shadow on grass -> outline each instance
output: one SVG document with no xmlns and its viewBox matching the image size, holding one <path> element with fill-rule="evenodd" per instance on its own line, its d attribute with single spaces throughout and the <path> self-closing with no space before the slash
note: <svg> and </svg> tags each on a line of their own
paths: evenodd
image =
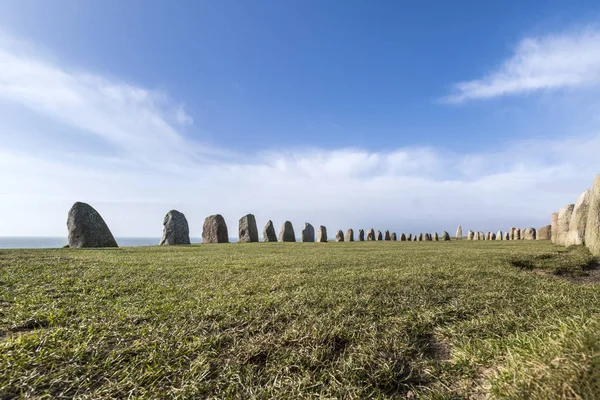
<svg viewBox="0 0 600 400">
<path fill-rule="evenodd" d="M 527 255 L 529 254 L 520 255 L 509 260 L 510 264 L 514 267 L 524 270 L 536 270 L 559 276 L 570 277 L 575 277 L 588 276 L 600 266 L 597 259 L 592 256 L 588 249 L 583 246 L 572 246 L 567 248 L 562 248 L 554 252 L 537 255 Z"/>
</svg>

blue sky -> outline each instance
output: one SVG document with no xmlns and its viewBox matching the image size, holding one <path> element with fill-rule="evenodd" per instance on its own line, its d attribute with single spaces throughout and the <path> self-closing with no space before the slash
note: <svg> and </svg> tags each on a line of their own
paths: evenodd
<svg viewBox="0 0 600 400">
<path fill-rule="evenodd" d="M 411 232 L 454 230 L 459 222 L 467 229 L 494 230 L 547 223 L 550 213 L 575 200 L 600 170 L 597 159 L 600 68 L 600 6 L 597 2 L 531 1 L 396 2 L 330 1 L 59 1 L 0 1 L 0 235 L 65 235 L 66 211 L 75 200 L 87 201 L 101 212 L 117 236 L 159 236 L 163 214 L 175 207 L 189 216 L 192 235 L 199 235 L 204 216 L 220 211 L 226 218 L 234 237 L 238 218 L 249 211 L 256 214 L 260 225 L 272 218 L 277 225 L 290 218 L 298 230 L 304 221 L 326 225 L 332 230 L 361 227 Z"/>
</svg>

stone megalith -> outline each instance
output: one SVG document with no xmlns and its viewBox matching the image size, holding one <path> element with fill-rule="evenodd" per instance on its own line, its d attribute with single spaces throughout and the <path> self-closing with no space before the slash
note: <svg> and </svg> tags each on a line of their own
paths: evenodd
<svg viewBox="0 0 600 400">
<path fill-rule="evenodd" d="M 367 233 L 367 241 L 375 241 L 376 239 L 375 235 L 375 231 L 373 229 L 369 229 Z"/>
<path fill-rule="evenodd" d="M 239 242 L 258 242 L 258 231 L 255 216 L 252 214 L 248 214 L 239 219 L 239 230 L 238 228 L 239 236 Z"/>
<path fill-rule="evenodd" d="M 394 233 L 391 233 L 391 241 L 396 241 L 398 240 L 396 232 L 392 232 Z"/>
<path fill-rule="evenodd" d="M 468 231 L 467 240 L 475 240 L 475 233 L 471 230 Z"/>
<path fill-rule="evenodd" d="M 425 236 L 425 240 L 428 241 L 432 241 L 432 235 L 430 233 L 426 233 Z"/>
<path fill-rule="evenodd" d="M 402 241 L 406 241 L 407 239 L 406 235 L 403 233 L 401 233 L 400 236 L 399 240 Z"/>
<path fill-rule="evenodd" d="M 566 237 L 565 246 L 580 245 L 584 244 L 585 236 L 585 231 L 588 217 L 589 205 L 591 190 L 587 188 L 578 198 L 575 204 L 569 226 L 569 230 Z"/>
<path fill-rule="evenodd" d="M 487 241 L 491 240 L 491 232 L 488 231 L 485 235 L 485 240 L 489 240 Z"/>
<path fill-rule="evenodd" d="M 521 238 L 521 230 L 520 228 L 516 228 L 514 232 L 514 240 L 520 240 Z"/>
<path fill-rule="evenodd" d="M 450 237 L 448 232 L 444 231 L 441 236 L 441 239 L 444 241 L 450 241 Z"/>
<path fill-rule="evenodd" d="M 263 230 L 263 241 L 266 242 L 277 242 L 277 236 L 274 227 L 273 223 L 270 219 L 265 226 Z"/>
<path fill-rule="evenodd" d="M 495 240 L 503 240 L 503 232 L 501 230 L 496 233 L 496 237 Z"/>
<path fill-rule="evenodd" d="M 558 229 L 556 243 L 565 247 L 566 243 L 567 235 L 569 231 L 570 222 L 575 204 L 571 204 L 561 208 L 559 211 L 558 220 Z"/>
<path fill-rule="evenodd" d="M 68 243 L 70 248 L 88 248 L 111 247 L 118 247 L 117 243 L 107 225 L 99 213 L 92 207 L 85 203 L 75 202 L 68 213 L 67 225 L 68 231 Z"/>
<path fill-rule="evenodd" d="M 433 240 L 435 241 L 439 241 L 439 237 L 437 232 L 436 231 L 433 235 Z"/>
<path fill-rule="evenodd" d="M 555 244 L 557 243 L 558 235 L 558 212 L 556 212 L 551 215 L 551 241 L 554 245 Z"/>
<path fill-rule="evenodd" d="M 530 227 L 525 229 L 522 234 L 524 240 L 536 240 L 536 231 L 534 228 Z"/>
<path fill-rule="evenodd" d="M 505 232 L 504 235 L 504 240 L 508 241 L 509 239 L 510 241 L 510 237 L 509 232 Z"/>
<path fill-rule="evenodd" d="M 515 233 L 516 229 L 515 227 L 511 227 L 510 230 L 510 234 L 509 239 L 511 240 L 515 240 Z"/>
<path fill-rule="evenodd" d="M 214 243 L 229 243 L 227 226 L 223 217 L 219 214 L 214 214 L 216 215 L 211 215 L 205 218 L 203 226 L 202 239 L 203 237 L 203 243 L 207 244 Z"/>
<path fill-rule="evenodd" d="M 359 229 L 359 241 L 363 241 L 365 240 L 365 236 L 364 231 L 363 229 Z"/>
<path fill-rule="evenodd" d="M 551 240 L 551 225 L 545 225 L 547 226 L 540 227 L 537 232 L 537 240 Z"/>
<path fill-rule="evenodd" d="M 314 228 L 309 222 L 305 223 L 301 233 L 301 241 L 304 242 L 314 242 L 315 240 L 315 232 Z"/>
<path fill-rule="evenodd" d="M 600 174 L 595 177 L 592 189 L 590 193 L 588 215 L 584 240 L 585 245 L 594 256 L 600 255 Z"/>
<path fill-rule="evenodd" d="M 417 241 L 423 241 L 424 236 L 423 233 L 420 233 L 417 238 Z"/>
<path fill-rule="evenodd" d="M 480 236 L 480 240 L 485 240 L 485 235 L 483 231 L 481 231 L 479 232 Z"/>
<path fill-rule="evenodd" d="M 344 242 L 344 234 L 342 230 L 338 230 L 336 234 L 336 239 L 335 237 L 336 242 Z"/>
<path fill-rule="evenodd" d="M 354 241 L 354 234 L 353 229 L 347 229 L 345 236 L 345 241 L 350 242 Z"/>
<path fill-rule="evenodd" d="M 327 233 L 326 227 L 321 225 L 318 230 L 317 237 L 317 242 L 328 242 Z"/>
<path fill-rule="evenodd" d="M 164 216 L 163 225 L 164 225 L 162 238 L 159 245 L 185 245 L 190 244 L 189 229 L 188 223 L 183 213 L 176 210 L 171 210 Z"/>
<path fill-rule="evenodd" d="M 480 234 L 479 232 L 475 232 L 472 240 L 480 240 Z"/>
<path fill-rule="evenodd" d="M 391 236 L 389 230 L 386 230 L 384 236 L 384 240 L 389 241 L 391 240 Z"/>
<path fill-rule="evenodd" d="M 490 232 L 490 239 L 488 240 L 495 241 L 496 239 L 496 234 L 492 232 Z"/>
<path fill-rule="evenodd" d="M 285 221 L 280 230 L 278 237 L 278 241 L 281 242 L 295 242 L 296 240 L 294 231 L 292 223 L 289 221 Z"/>
<path fill-rule="evenodd" d="M 383 235 L 381 231 L 377 231 L 377 239 L 378 241 L 382 241 L 383 239 Z"/>
<path fill-rule="evenodd" d="M 462 239 L 462 227 L 463 226 L 459 225 L 456 232 L 456 239 L 458 240 Z"/>
</svg>

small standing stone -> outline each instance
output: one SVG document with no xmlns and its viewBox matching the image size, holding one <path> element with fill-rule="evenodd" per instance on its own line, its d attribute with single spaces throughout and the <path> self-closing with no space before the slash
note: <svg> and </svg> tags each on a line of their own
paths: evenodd
<svg viewBox="0 0 600 400">
<path fill-rule="evenodd" d="M 443 230 L 442 236 L 441 236 L 443 241 L 450 241 L 450 237 L 448 232 L 444 231 Z"/>
<path fill-rule="evenodd" d="M 526 228 L 523 233 L 523 239 L 526 240 L 536 240 L 536 231 L 535 229 L 530 227 L 531 228 Z"/>
<path fill-rule="evenodd" d="M 456 232 L 456 239 L 458 240 L 462 239 L 462 227 L 463 226 L 459 225 Z"/>
<path fill-rule="evenodd" d="M 211 215 L 205 218 L 203 226 L 202 239 L 203 237 L 203 243 L 207 244 L 214 243 L 229 243 L 228 232 L 227 226 L 223 217 L 219 214 L 214 214 L 216 215 Z"/>
<path fill-rule="evenodd" d="M 505 232 L 504 235 L 504 240 L 508 241 L 509 239 L 510 241 L 510 237 L 509 232 Z"/>
<path fill-rule="evenodd" d="M 163 221 L 164 229 L 160 245 L 185 245 L 190 244 L 189 229 L 188 223 L 183 213 L 176 210 L 170 210 L 165 216 Z"/>
<path fill-rule="evenodd" d="M 397 241 L 397 235 L 394 231 L 392 234 L 391 232 L 391 241 Z"/>
<path fill-rule="evenodd" d="M 239 219 L 239 227 L 238 231 L 239 235 L 239 242 L 258 242 L 258 231 L 255 216 L 252 214 L 248 214 Z"/>
<path fill-rule="evenodd" d="M 263 241 L 266 242 L 277 242 L 277 238 L 274 227 L 273 223 L 270 219 L 266 224 L 263 230 Z"/>
<path fill-rule="evenodd" d="M 378 231 L 377 234 L 377 239 L 378 241 L 382 241 L 383 240 L 383 236 L 381 231 Z"/>
<path fill-rule="evenodd" d="M 403 233 L 401 233 L 400 238 L 399 240 L 402 241 L 406 241 L 407 239 L 406 235 Z"/>
<path fill-rule="evenodd" d="M 515 233 L 516 229 L 515 227 L 511 227 L 510 230 L 510 240 L 515 240 Z"/>
<path fill-rule="evenodd" d="M 475 240 L 475 233 L 471 230 L 468 231 L 467 240 Z"/>
<path fill-rule="evenodd" d="M 494 240 L 502 240 L 503 238 L 503 233 L 500 229 L 500 231 L 498 231 L 496 235 L 496 239 Z"/>
<path fill-rule="evenodd" d="M 369 229 L 367 233 L 367 241 L 375 241 L 376 239 L 375 235 L 375 231 L 373 229 Z"/>
<path fill-rule="evenodd" d="M 559 212 L 558 219 L 558 232 L 556 245 L 557 244 L 565 246 L 567 241 L 567 236 L 569 231 L 569 227 L 575 204 L 569 204 L 569 205 L 562 207 Z"/>
<path fill-rule="evenodd" d="M 301 241 L 304 242 L 314 242 L 315 240 L 315 233 L 314 228 L 309 222 L 305 223 L 303 229 L 302 228 Z"/>
<path fill-rule="evenodd" d="M 296 240 L 294 231 L 292 223 L 289 221 L 285 221 L 280 230 L 278 240 L 279 238 L 279 242 L 295 242 Z"/>
<path fill-rule="evenodd" d="M 354 241 L 354 234 L 353 229 L 347 229 L 345 237 L 345 241 L 351 242 Z"/>
<path fill-rule="evenodd" d="M 545 225 L 547 226 L 540 227 L 537 232 L 537 240 L 551 240 L 551 225 Z"/>
<path fill-rule="evenodd" d="M 328 242 L 327 233 L 326 227 L 321 225 L 318 230 L 317 237 L 317 242 Z"/>
<path fill-rule="evenodd" d="M 359 241 L 363 241 L 365 240 L 364 231 L 365 230 L 361 229 L 359 231 Z"/>
<path fill-rule="evenodd" d="M 423 233 L 420 233 L 417 238 L 417 241 L 423 241 Z"/>
<path fill-rule="evenodd" d="M 391 236 L 389 230 L 386 230 L 385 233 L 384 240 L 389 241 L 391 240 Z"/>
<path fill-rule="evenodd" d="M 338 230 L 336 236 L 336 242 L 344 242 L 344 235 L 342 231 L 343 230 Z"/>
<path fill-rule="evenodd" d="M 412 241 L 413 239 L 413 237 L 412 233 L 409 233 L 407 237 L 407 241 Z"/>
<path fill-rule="evenodd" d="M 551 215 L 551 241 L 554 245 L 555 244 L 557 243 L 558 235 L 558 216 L 559 214 L 560 213 L 556 212 Z"/>
</svg>

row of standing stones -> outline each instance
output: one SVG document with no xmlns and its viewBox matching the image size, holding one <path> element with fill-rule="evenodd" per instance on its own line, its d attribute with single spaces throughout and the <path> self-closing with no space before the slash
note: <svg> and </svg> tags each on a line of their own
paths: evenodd
<svg viewBox="0 0 600 400">
<path fill-rule="evenodd" d="M 600 255 L 600 173 L 595 178 L 591 189 L 587 189 L 579 196 L 574 204 L 569 204 L 563 207 L 557 212 L 553 213 L 551 217 L 551 237 L 552 243 L 568 247 L 578 245 L 585 245 L 595 257 Z"/>
</svg>

